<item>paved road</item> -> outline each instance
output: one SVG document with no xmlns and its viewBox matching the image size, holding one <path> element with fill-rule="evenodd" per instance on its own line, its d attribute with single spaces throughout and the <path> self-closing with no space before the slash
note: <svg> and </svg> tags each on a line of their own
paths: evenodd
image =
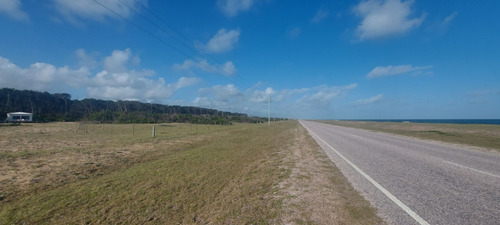
<svg viewBox="0 0 500 225">
<path fill-rule="evenodd" d="M 420 140 L 393 135 L 306 121 L 299 121 L 324 149 L 332 160 L 340 169 L 358 191 L 378 209 L 378 214 L 390 224 L 500 224 L 500 153 L 482 151 L 456 145 Z"/>
</svg>

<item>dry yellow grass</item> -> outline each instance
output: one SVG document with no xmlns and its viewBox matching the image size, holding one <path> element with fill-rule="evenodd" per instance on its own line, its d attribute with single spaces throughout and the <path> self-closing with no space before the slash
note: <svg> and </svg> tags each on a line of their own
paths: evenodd
<svg viewBox="0 0 500 225">
<path fill-rule="evenodd" d="M 500 151 L 500 125 L 461 124 L 446 124 L 422 123 L 383 122 L 361 121 L 318 121 L 335 125 L 357 128 L 396 134 L 424 139 L 434 140 L 452 143 L 468 145 Z"/>
<path fill-rule="evenodd" d="M 312 137 L 308 133 L 306 129 L 300 126 L 290 132 L 294 141 L 290 143 L 288 148 L 283 153 L 284 165 L 292 172 L 280 184 L 281 189 L 284 196 L 283 205 L 282 222 L 285 224 L 323 224 L 327 225 L 336 224 L 383 224 L 383 221 L 375 215 L 375 211 L 361 195 L 351 187 L 349 182 L 342 174 Z"/>
<path fill-rule="evenodd" d="M 280 184 L 291 177 L 293 169 L 308 170 L 312 167 L 295 167 L 302 158 L 296 157 L 285 160 L 284 156 L 293 154 L 299 149 L 314 155 L 313 161 L 323 161 L 323 169 L 304 173 L 312 175 L 321 173 L 323 185 L 334 189 L 331 193 L 355 197 L 350 199 L 335 198 L 328 204 L 333 204 L 342 221 L 373 221 L 374 214 L 362 211 L 369 208 L 360 196 L 356 194 L 345 180 L 335 185 L 336 179 L 344 179 L 337 170 L 334 176 L 330 174 L 334 167 L 326 161 L 324 153 L 318 152 L 311 141 L 296 141 L 294 131 L 301 126 L 295 121 L 274 123 L 271 127 L 252 124 L 238 124 L 234 126 L 211 126 L 180 124 L 156 124 L 156 138 L 151 137 L 151 125 L 112 125 L 71 123 L 25 124 L 15 127 L 6 126 L 0 127 L 0 140 L 3 147 L 0 151 L 1 174 L 0 189 L 0 224 L 73 224 L 77 223 L 106 224 L 124 223 L 129 224 L 208 224 L 270 224 L 281 223 L 286 209 L 291 206 L 282 202 L 289 196 Z M 312 209 L 306 206 L 294 209 L 305 217 L 296 221 L 306 221 Z M 308 189 L 303 192 L 314 191 L 318 189 Z"/>
</svg>

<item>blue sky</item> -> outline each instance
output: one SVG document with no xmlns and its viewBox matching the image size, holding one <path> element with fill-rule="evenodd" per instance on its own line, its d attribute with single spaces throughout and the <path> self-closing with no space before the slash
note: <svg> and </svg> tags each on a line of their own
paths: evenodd
<svg viewBox="0 0 500 225">
<path fill-rule="evenodd" d="M 135 100 L 165 104 L 198 106 L 262 116 L 267 115 L 267 95 L 271 96 L 272 116 L 311 119 L 442 119 L 464 118 L 471 119 L 500 118 L 500 20 L 497 15 L 500 8 L 500 1 L 435 1 L 413 0 L 312 1 L 245 0 L 181 1 L 137 0 L 1 0 L 0 5 L 0 87 L 70 93 L 74 99 L 92 98 L 116 100 Z"/>
</svg>

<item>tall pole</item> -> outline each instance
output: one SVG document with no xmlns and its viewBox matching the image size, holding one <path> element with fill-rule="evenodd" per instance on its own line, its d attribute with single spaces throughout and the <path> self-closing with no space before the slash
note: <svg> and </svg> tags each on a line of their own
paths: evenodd
<svg viewBox="0 0 500 225">
<path fill-rule="evenodd" d="M 268 126 L 272 125 L 270 123 L 270 95 L 268 95 Z"/>
</svg>

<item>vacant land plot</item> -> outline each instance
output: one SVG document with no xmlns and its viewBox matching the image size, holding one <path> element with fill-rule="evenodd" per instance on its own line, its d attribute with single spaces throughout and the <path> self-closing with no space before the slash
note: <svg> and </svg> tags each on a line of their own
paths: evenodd
<svg viewBox="0 0 500 225">
<path fill-rule="evenodd" d="M 475 146 L 500 151 L 500 125 L 489 125 L 467 124 L 445 124 L 423 123 L 382 122 L 362 121 L 318 121 L 335 125 L 365 129 L 402 135 L 406 136 L 440 141 Z"/>
<path fill-rule="evenodd" d="M 358 195 L 333 166 L 296 121 L 275 123 L 270 127 L 254 124 L 239 124 L 232 126 L 219 126 L 176 124 L 155 124 L 156 137 L 152 138 L 152 125 L 111 125 L 76 123 L 26 124 L 19 126 L 0 126 L 0 224 L 26 223 L 65 224 L 85 223 L 168 224 L 257 224 L 280 223 L 284 221 L 322 223 L 375 223 L 379 220 L 367 203 Z M 319 199 L 324 203 L 315 205 L 321 212 L 334 214 L 331 221 L 318 219 L 311 205 Z M 338 196 L 325 199 L 330 194 Z M 333 213 L 324 209 L 334 209 Z"/>
</svg>

